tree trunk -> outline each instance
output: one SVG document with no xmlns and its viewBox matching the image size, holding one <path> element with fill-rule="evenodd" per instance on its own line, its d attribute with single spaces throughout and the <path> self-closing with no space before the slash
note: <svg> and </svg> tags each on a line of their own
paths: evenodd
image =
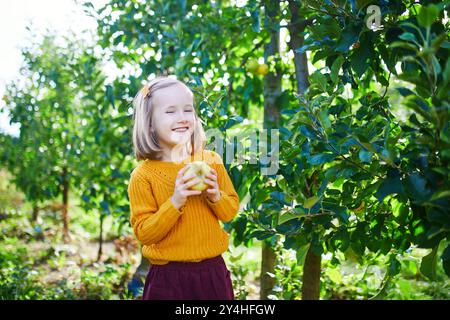
<svg viewBox="0 0 450 320">
<path fill-rule="evenodd" d="M 313 252 L 310 245 L 305 258 L 305 264 L 303 270 L 302 293 L 302 300 L 316 300 L 320 299 L 320 285 L 321 263 L 321 255 L 318 255 Z"/>
<path fill-rule="evenodd" d="M 69 184 L 67 172 L 67 167 L 64 167 L 63 170 L 62 178 L 63 184 L 62 182 L 63 188 L 63 210 L 62 214 L 63 220 L 63 234 L 64 242 L 66 243 L 70 241 L 69 226 L 68 202 Z"/>
<path fill-rule="evenodd" d="M 100 214 L 100 225 L 99 242 L 99 248 L 98 252 L 97 261 L 100 261 L 102 256 L 103 237 L 103 224 L 105 216 L 101 213 Z"/>
<path fill-rule="evenodd" d="M 301 12 L 297 1 L 291 0 L 289 2 L 289 6 L 291 14 L 291 21 L 289 25 L 290 38 L 291 38 L 289 45 L 294 52 L 294 60 L 296 76 L 296 85 L 298 94 L 303 95 L 309 86 L 309 82 L 308 80 L 309 74 L 306 53 L 298 53 L 294 51 L 304 45 L 304 38 L 302 34 L 308 24 L 312 23 L 312 19 L 304 19 L 298 14 Z M 320 285 L 321 263 L 321 255 L 318 255 L 313 252 L 310 245 L 307 253 L 303 269 L 302 290 L 302 300 L 316 300 L 320 299 Z M 311 191 L 314 182 L 313 177 L 306 180 L 306 196 L 312 196 Z"/>
<path fill-rule="evenodd" d="M 264 79 L 264 129 L 278 128 L 280 117 L 280 110 L 276 103 L 277 99 L 281 93 L 281 73 L 279 69 L 274 72 L 269 72 Z M 280 48 L 279 31 L 279 23 L 280 5 L 279 1 L 271 0 L 265 2 L 265 8 L 266 12 L 265 25 L 271 32 L 270 42 L 265 45 L 264 57 L 267 64 L 269 63 L 269 58 L 279 59 Z M 260 282 L 260 300 L 266 300 L 273 290 L 275 283 L 275 279 L 269 276 L 267 272 L 274 274 L 276 255 L 275 250 L 263 240 L 262 249 L 261 273 Z"/>
<path fill-rule="evenodd" d="M 296 80 L 297 90 L 298 94 L 303 95 L 306 90 L 309 86 L 309 79 L 308 81 L 309 74 L 307 61 L 307 57 L 306 53 L 298 53 L 294 51 L 304 45 L 304 38 L 302 34 L 304 31 L 307 24 L 312 22 L 302 19 L 299 15 L 299 7 L 297 2 L 293 0 L 289 0 L 289 6 L 291 14 L 291 21 L 289 25 L 290 41 L 289 45 L 291 50 L 293 50 L 294 54 L 294 62 L 295 66 Z"/>
<path fill-rule="evenodd" d="M 38 217 L 39 212 L 39 208 L 37 204 L 35 203 L 33 203 L 32 210 L 32 215 L 31 220 L 32 222 L 36 222 Z"/>
<path fill-rule="evenodd" d="M 262 243 L 262 255 L 261 268 L 260 291 L 260 300 L 267 300 L 269 295 L 271 294 L 273 289 L 275 285 L 275 279 L 267 274 L 270 273 L 274 274 L 274 269 L 276 261 L 276 254 L 273 248 L 264 241 Z"/>
</svg>

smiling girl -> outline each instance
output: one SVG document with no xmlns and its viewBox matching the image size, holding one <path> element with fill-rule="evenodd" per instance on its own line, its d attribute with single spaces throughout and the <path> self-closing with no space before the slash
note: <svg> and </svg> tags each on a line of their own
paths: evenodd
<svg viewBox="0 0 450 320">
<path fill-rule="evenodd" d="M 219 221 L 228 222 L 236 216 L 239 206 L 239 199 L 220 156 L 216 153 L 204 149 L 206 138 L 201 122 L 195 110 L 193 94 L 189 88 L 179 80 L 161 77 L 153 80 L 142 88 L 133 101 L 134 107 L 134 115 L 133 144 L 137 160 L 143 160 L 132 172 L 128 188 L 131 215 L 130 220 L 135 236 L 142 244 L 142 255 L 152 263 L 145 282 L 143 300 L 166 299 L 203 299 L 233 300 L 234 296 L 230 274 L 221 255 L 228 249 L 229 236 L 222 228 Z M 206 176 L 205 182 L 209 187 L 204 191 L 192 190 L 191 187 L 201 182 L 194 174 L 184 175 L 189 163 L 195 160 L 201 160 L 210 166 L 211 170 Z"/>
</svg>

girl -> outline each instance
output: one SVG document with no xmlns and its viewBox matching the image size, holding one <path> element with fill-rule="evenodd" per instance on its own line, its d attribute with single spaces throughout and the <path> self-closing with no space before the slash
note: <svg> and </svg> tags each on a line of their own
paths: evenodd
<svg viewBox="0 0 450 320">
<path fill-rule="evenodd" d="M 131 214 L 130 220 L 135 236 L 142 244 L 142 255 L 150 261 L 151 265 L 144 286 L 143 300 L 166 299 L 201 299 L 232 300 L 234 297 L 230 273 L 225 264 L 221 254 L 228 249 L 228 235 L 219 224 L 219 220 L 226 222 L 234 218 L 239 208 L 239 198 L 218 154 L 204 149 L 206 138 L 203 128 L 194 108 L 193 94 L 187 86 L 178 80 L 160 77 L 151 81 L 137 94 L 133 102 L 134 108 L 134 116 L 133 143 L 137 160 L 144 160 L 132 171 L 128 188 Z M 209 188 L 204 191 L 189 190 L 191 186 L 200 182 L 194 175 L 183 176 L 189 162 L 201 160 L 212 168 L 205 181 Z"/>
</svg>

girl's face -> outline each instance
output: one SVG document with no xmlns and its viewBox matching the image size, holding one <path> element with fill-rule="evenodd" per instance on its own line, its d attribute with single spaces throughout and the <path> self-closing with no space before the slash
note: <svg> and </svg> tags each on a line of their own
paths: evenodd
<svg viewBox="0 0 450 320">
<path fill-rule="evenodd" d="M 161 89 L 155 92 L 153 96 L 153 127 L 156 132 L 161 147 L 172 148 L 181 144 L 185 144 L 189 141 L 194 130 L 194 126 L 196 122 L 195 113 L 193 106 L 193 93 L 187 88 L 180 84 L 176 84 L 169 87 Z"/>
</svg>

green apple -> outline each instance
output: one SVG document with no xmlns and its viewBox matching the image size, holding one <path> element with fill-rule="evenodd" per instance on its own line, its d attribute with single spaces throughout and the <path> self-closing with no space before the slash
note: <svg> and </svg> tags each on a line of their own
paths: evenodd
<svg viewBox="0 0 450 320">
<path fill-rule="evenodd" d="M 269 68 L 267 64 L 260 64 L 257 69 L 256 72 L 256 74 L 264 76 L 269 72 Z"/>
<path fill-rule="evenodd" d="M 195 161 L 187 165 L 190 167 L 185 171 L 184 176 L 187 176 L 193 174 L 198 178 L 200 179 L 200 182 L 190 187 L 191 190 L 197 190 L 201 191 L 206 190 L 209 186 L 203 181 L 206 179 L 206 175 L 211 171 L 211 169 L 205 162 L 201 161 Z"/>
<path fill-rule="evenodd" d="M 255 74 L 256 74 L 257 70 L 259 66 L 259 65 L 258 61 L 255 60 L 251 60 L 247 65 L 247 69 L 250 73 Z"/>
</svg>

